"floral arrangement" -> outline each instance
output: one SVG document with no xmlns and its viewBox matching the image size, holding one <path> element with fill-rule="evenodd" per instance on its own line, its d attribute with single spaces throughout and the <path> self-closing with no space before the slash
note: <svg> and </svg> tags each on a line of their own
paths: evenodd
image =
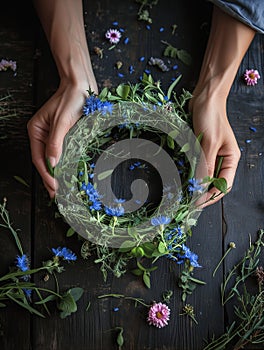
<svg viewBox="0 0 264 350">
<path fill-rule="evenodd" d="M 62 156 L 57 168 L 50 170 L 60 183 L 56 199 L 59 211 L 71 226 L 67 235 L 72 235 L 75 231 L 85 239 L 81 252 L 83 258 L 88 258 L 92 252 L 96 253 L 95 263 L 101 263 L 101 270 L 105 280 L 109 270 L 118 278 L 126 272 L 128 260 L 135 259 L 136 268 L 131 271 L 137 276 L 141 276 L 145 285 L 150 288 L 150 274 L 157 266 L 146 267 L 148 259 L 152 263 L 164 257 L 186 266 L 179 285 L 183 290 L 183 299 L 192 292 L 196 283 L 203 283 L 192 277 L 193 268 L 199 267 L 198 256 L 189 249 L 186 242 L 191 233 L 191 226 L 195 225 L 201 210 L 197 204 L 209 186 L 213 184 L 222 192 L 227 191 L 225 179 L 205 177 L 201 179 L 195 179 L 195 169 L 198 162 L 202 162 L 200 143 L 194 136 L 191 127 L 191 119 L 185 108 L 191 94 L 186 90 L 178 97 L 173 90 L 180 78 L 173 82 L 166 93 L 161 89 L 160 82 L 155 82 L 151 76 L 144 74 L 140 85 L 122 84 L 112 91 L 106 88 L 97 96 L 90 92 L 83 109 L 83 116 L 66 137 Z M 159 204 L 151 202 L 148 198 L 128 198 L 123 197 L 124 192 L 118 193 L 117 196 L 108 195 L 103 191 L 111 186 L 111 177 L 119 163 L 126 164 L 127 173 L 146 173 L 150 176 L 154 166 L 161 172 L 165 169 L 169 173 L 173 166 L 177 171 L 175 177 L 171 179 L 165 178 L 166 174 L 161 175 L 164 187 Z M 130 150 L 132 141 L 144 143 L 136 147 L 137 152 L 128 154 L 123 142 L 128 142 Z M 151 141 L 154 150 L 148 156 L 146 150 L 147 144 L 146 139 Z M 164 164 L 165 152 L 172 160 L 168 165 Z M 129 202 L 133 210 L 127 210 L 126 203 Z M 105 201 L 107 196 L 112 200 L 106 204 Z M 162 161 L 162 167 L 158 166 L 158 161 Z M 156 154 L 161 155 L 155 160 Z M 121 149 L 117 147 L 121 143 Z"/>
</svg>

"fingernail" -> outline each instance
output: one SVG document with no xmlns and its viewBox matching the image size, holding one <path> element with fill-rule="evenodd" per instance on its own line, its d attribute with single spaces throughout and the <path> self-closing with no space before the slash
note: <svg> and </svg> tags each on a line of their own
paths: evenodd
<svg viewBox="0 0 264 350">
<path fill-rule="evenodd" d="M 50 165 L 54 168 L 56 164 L 56 158 L 54 157 L 49 157 L 50 163 Z"/>
</svg>

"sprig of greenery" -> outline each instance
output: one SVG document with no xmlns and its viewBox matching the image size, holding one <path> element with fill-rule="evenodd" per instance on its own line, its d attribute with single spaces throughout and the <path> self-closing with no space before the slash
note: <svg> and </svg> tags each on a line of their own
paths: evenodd
<svg viewBox="0 0 264 350">
<path fill-rule="evenodd" d="M 173 46 L 167 42 L 162 40 L 161 42 L 166 45 L 166 47 L 163 53 L 164 56 L 171 58 L 176 58 L 183 62 L 183 63 L 187 65 L 191 65 L 192 61 L 192 57 L 191 56 L 187 51 L 183 49 L 179 49 Z"/>
<path fill-rule="evenodd" d="M 50 315 L 50 314 L 47 304 L 52 301 L 56 301 L 58 310 L 60 311 L 60 317 L 65 318 L 77 310 L 77 306 L 76 302 L 81 296 L 83 292 L 83 289 L 78 287 L 70 289 L 64 293 L 60 294 L 56 276 L 56 272 L 60 273 L 64 271 L 64 267 L 60 265 L 60 259 L 55 255 L 53 259 L 43 262 L 42 266 L 24 271 L 12 267 L 9 272 L 1 276 L 0 277 L 0 308 L 6 307 L 8 302 L 12 301 L 29 312 L 41 317 L 46 317 L 43 313 L 38 310 L 35 306 L 43 306 L 47 314 Z M 0 207 L 0 215 L 1 221 L 0 226 L 9 230 L 15 239 L 15 242 L 20 254 L 23 255 L 23 250 L 21 242 L 17 233 L 11 223 L 8 210 L 6 208 L 7 200 L 5 197 Z M 33 282 L 29 281 L 32 275 L 43 272 L 54 277 L 56 284 L 56 291 L 38 286 Z M 29 290 L 36 293 L 36 299 L 33 303 L 30 296 L 25 293 Z"/>
<path fill-rule="evenodd" d="M 243 348 L 249 344 L 263 344 L 264 340 L 264 303 L 263 276 L 258 281 L 258 285 L 254 293 L 254 289 L 250 288 L 250 293 L 248 290 L 248 284 L 249 278 L 254 276 L 259 271 L 258 268 L 260 254 L 263 252 L 264 242 L 263 243 L 264 231 L 261 229 L 258 234 L 258 237 L 255 243 L 250 242 L 249 247 L 244 256 L 230 271 L 225 278 L 221 286 L 222 303 L 225 304 L 235 297 L 234 312 L 237 318 L 227 329 L 226 333 L 216 339 L 214 337 L 211 342 L 205 346 L 203 350 L 223 350 L 232 342 L 232 350 L 238 350 Z M 229 286 L 232 280 L 234 280 L 233 286 Z"/>
<path fill-rule="evenodd" d="M 152 23 L 152 19 L 150 16 L 149 9 L 150 9 L 155 5 L 157 5 L 158 1 L 159 0 L 136 0 L 137 3 L 141 4 L 139 9 L 138 12 L 138 20 L 146 21 L 148 23 Z"/>
</svg>

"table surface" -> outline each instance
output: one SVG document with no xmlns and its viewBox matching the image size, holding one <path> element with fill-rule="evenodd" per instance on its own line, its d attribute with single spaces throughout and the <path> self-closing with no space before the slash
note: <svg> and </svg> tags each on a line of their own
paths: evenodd
<svg viewBox="0 0 264 350">
<path fill-rule="evenodd" d="M 85 260 L 80 257 L 81 242 L 75 236 L 66 238 L 67 225 L 60 219 L 55 218 L 56 206 L 51 204 L 40 177 L 32 165 L 26 126 L 28 120 L 34 113 L 55 91 L 58 83 L 58 75 L 45 38 L 31 3 L 15 1 L 2 4 L 0 15 L 2 25 L 0 31 L 1 57 L 17 60 L 17 75 L 10 71 L 0 72 L 0 96 L 10 94 L 10 110 L 16 109 L 16 116 L 8 120 L 0 120 L 0 197 L 7 197 L 7 205 L 14 227 L 18 229 L 25 250 L 31 257 L 32 265 L 37 266 L 50 257 L 51 247 L 66 246 L 78 254 L 77 263 L 66 265 L 66 271 L 58 276 L 61 290 L 76 286 L 84 288 L 84 295 L 78 303 L 78 312 L 61 321 L 54 305 L 50 305 L 51 315 L 43 319 L 32 315 L 12 303 L 0 311 L 0 348 L 4 350 L 22 349 L 29 350 L 116 349 L 117 327 L 123 327 L 125 343 L 122 349 L 160 349 L 195 350 L 202 349 L 206 340 L 222 334 L 234 318 L 234 310 L 232 301 L 224 307 L 220 304 L 220 285 L 226 272 L 242 258 L 249 244 L 249 237 L 256 239 L 258 230 L 263 227 L 264 198 L 263 163 L 264 102 L 263 80 L 264 72 L 264 39 L 260 34 L 256 36 L 239 69 L 228 99 L 228 115 L 242 152 L 233 190 L 219 202 L 203 211 L 189 241 L 189 247 L 198 254 L 202 268 L 195 271 L 195 277 L 205 280 L 206 286 L 199 286 L 187 300 L 195 309 L 197 325 L 188 317 L 180 315 L 182 311 L 181 292 L 177 285 L 178 267 L 166 258 L 157 262 L 158 268 L 152 275 L 152 289 L 147 289 L 142 282 L 130 273 L 118 279 L 109 274 L 108 279 L 104 282 L 98 265 L 93 262 L 94 257 Z M 122 82 L 136 83 L 145 69 L 150 69 L 155 80 L 160 79 L 163 87 L 167 87 L 172 77 L 183 74 L 178 89 L 186 88 L 192 90 L 196 83 L 210 27 L 211 5 L 201 0 L 174 1 L 162 0 L 150 10 L 153 22 L 149 31 L 145 22 L 137 20 L 138 3 L 134 1 L 100 0 L 84 6 L 86 32 L 94 70 L 100 89 L 105 86 L 116 86 Z M 99 294 L 116 293 L 142 298 L 148 303 L 160 300 L 165 290 L 174 290 L 169 306 L 173 312 L 168 327 L 159 330 L 146 324 L 146 309 L 142 306 L 136 308 L 131 301 L 116 299 L 98 299 Z M 162 57 L 164 46 L 162 39 L 191 53 L 193 62 L 189 67 L 175 59 L 169 65 L 177 64 L 179 69 L 162 72 L 147 65 L 148 57 Z M 1 229 L 0 242 L 0 274 L 6 273 L 18 253 L 11 235 Z M 114 49 L 108 51 L 109 45 L 104 39 L 104 33 L 116 20 L 125 30 L 122 38 L 129 37 L 129 44 L 122 42 Z M 261 78 L 255 87 L 246 87 L 241 78 L 246 68 L 257 68 L 260 72 Z M 238 247 L 230 253 L 213 279 L 212 272 L 232 240 Z M 41 276 L 35 276 L 35 283 L 47 287 L 52 287 L 52 281 L 45 283 Z M 103 48 L 103 58 L 99 58 L 92 50 L 95 45 Z M 28 188 L 16 180 L 14 176 L 19 176 L 28 183 Z M 124 63 L 118 72 L 114 63 L 119 60 Z M 129 74 L 129 65 L 135 66 L 135 73 Z M 264 344 L 257 347 L 249 346 L 248 349 L 264 349 Z M 173 36 L 172 24 L 178 24 Z M 138 61 L 141 56 L 147 57 L 144 62 Z M 89 310 L 85 311 L 88 302 L 92 302 Z M 256 127 L 256 132 L 251 131 L 249 127 Z M 117 72 L 123 73 L 125 77 L 119 77 Z M 120 308 L 116 313 L 112 310 L 116 307 Z"/>
</svg>

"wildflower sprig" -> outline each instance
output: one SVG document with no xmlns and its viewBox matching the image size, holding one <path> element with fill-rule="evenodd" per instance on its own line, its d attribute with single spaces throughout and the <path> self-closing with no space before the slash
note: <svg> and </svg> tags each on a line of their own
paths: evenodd
<svg viewBox="0 0 264 350">
<path fill-rule="evenodd" d="M 56 302 L 57 307 L 60 311 L 60 316 L 64 318 L 77 310 L 77 306 L 76 302 L 81 296 L 84 291 L 80 287 L 72 288 L 62 294 L 60 293 L 57 278 L 55 273 L 65 271 L 61 261 L 74 261 L 78 258 L 71 250 L 65 247 L 52 248 L 53 255 L 51 259 L 41 264 L 43 265 L 36 268 L 31 268 L 30 263 L 30 259 L 28 255 L 24 253 L 21 242 L 16 231 L 11 224 L 10 220 L 9 213 L 6 207 L 8 199 L 4 198 L 3 202 L 0 206 L 0 213 L 1 219 L 0 226 L 8 229 L 14 237 L 17 248 L 20 254 L 16 256 L 14 263 L 10 268 L 10 271 L 0 277 L 0 307 L 5 307 L 9 302 L 13 302 L 27 310 L 31 313 L 44 318 L 45 314 L 37 306 L 42 306 L 47 314 L 51 315 L 47 304 L 52 301 Z M 42 287 L 31 281 L 32 276 L 41 272 L 54 276 L 56 283 L 56 291 Z M 34 293 L 34 302 L 31 300 Z"/>
<path fill-rule="evenodd" d="M 222 302 L 225 304 L 232 299 L 235 299 L 234 305 L 234 312 L 236 316 L 236 320 L 228 327 L 226 332 L 218 338 L 213 340 L 205 346 L 203 350 L 217 350 L 226 349 L 228 345 L 232 344 L 232 349 L 237 350 L 241 349 L 250 344 L 259 344 L 263 345 L 264 339 L 264 301 L 263 278 L 259 279 L 259 273 L 262 269 L 259 265 L 259 260 L 260 256 L 263 252 L 264 242 L 263 243 L 264 230 L 260 230 L 255 244 L 250 241 L 249 247 L 244 256 L 230 271 L 225 277 L 224 281 L 221 286 Z M 252 280 L 255 276 L 255 288 L 252 288 Z"/>
</svg>

